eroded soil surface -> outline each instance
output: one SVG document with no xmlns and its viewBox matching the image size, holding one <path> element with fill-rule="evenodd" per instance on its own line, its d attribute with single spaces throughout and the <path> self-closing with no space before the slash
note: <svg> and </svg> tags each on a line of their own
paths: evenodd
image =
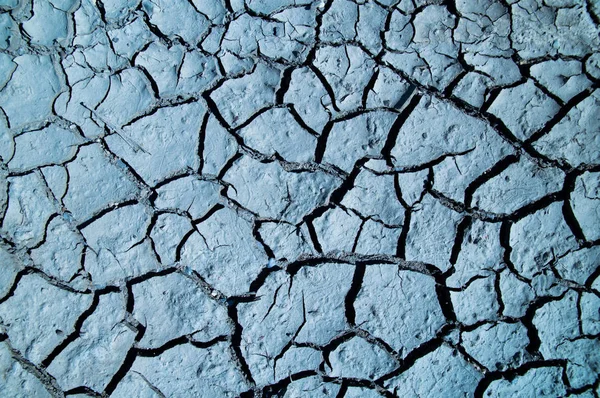
<svg viewBox="0 0 600 398">
<path fill-rule="evenodd" d="M 489 397 L 598 397 L 600 393 L 600 3 L 594 0 L 322 0 L 0 0 L 0 397 Z"/>
</svg>

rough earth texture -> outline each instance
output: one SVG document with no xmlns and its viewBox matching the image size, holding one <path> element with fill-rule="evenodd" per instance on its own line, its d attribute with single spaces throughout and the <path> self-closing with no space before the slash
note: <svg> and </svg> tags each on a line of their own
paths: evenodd
<svg viewBox="0 0 600 398">
<path fill-rule="evenodd" d="M 0 0 L 0 397 L 520 397 L 600 397 L 600 2 L 587 0 Z"/>
</svg>

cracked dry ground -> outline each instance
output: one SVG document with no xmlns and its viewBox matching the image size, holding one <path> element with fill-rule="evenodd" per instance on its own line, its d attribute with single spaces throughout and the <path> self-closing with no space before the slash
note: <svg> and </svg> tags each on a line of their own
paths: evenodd
<svg viewBox="0 0 600 398">
<path fill-rule="evenodd" d="M 600 393 L 600 68 L 599 3 L 593 0 L 433 0 L 323 1 L 295 0 L 1 0 L 0 23 L 0 397 L 461 397 L 598 397 Z"/>
</svg>

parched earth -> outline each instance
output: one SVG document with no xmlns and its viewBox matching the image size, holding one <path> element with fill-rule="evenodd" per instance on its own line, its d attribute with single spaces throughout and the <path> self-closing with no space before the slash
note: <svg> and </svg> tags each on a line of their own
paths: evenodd
<svg viewBox="0 0 600 398">
<path fill-rule="evenodd" d="M 5 397 L 565 397 L 600 397 L 600 3 L 595 0 L 222 0 L 0 0 L 0 396 Z"/>
</svg>

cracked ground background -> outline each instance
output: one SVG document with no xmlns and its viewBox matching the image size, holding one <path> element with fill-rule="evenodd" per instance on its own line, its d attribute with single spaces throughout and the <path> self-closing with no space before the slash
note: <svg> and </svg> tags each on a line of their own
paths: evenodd
<svg viewBox="0 0 600 398">
<path fill-rule="evenodd" d="M 600 393 L 600 72 L 599 3 L 594 0 L 435 0 L 323 1 L 295 0 L 1 0 L 0 9 L 0 397 L 88 396 L 141 397 L 489 397 L 598 397 Z"/>
</svg>

